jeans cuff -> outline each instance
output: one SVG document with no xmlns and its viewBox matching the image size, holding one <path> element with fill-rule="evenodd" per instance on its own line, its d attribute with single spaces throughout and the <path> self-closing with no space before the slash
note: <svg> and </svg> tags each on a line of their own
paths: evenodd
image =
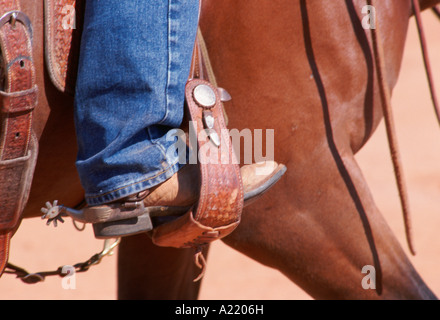
<svg viewBox="0 0 440 320">
<path fill-rule="evenodd" d="M 94 195 L 95 194 L 86 194 L 85 199 L 88 205 L 93 206 L 100 205 L 118 200 L 137 193 L 153 187 L 164 182 L 173 176 L 176 172 L 182 168 L 184 164 L 177 162 L 166 169 L 154 175 L 147 178 L 141 179 L 138 181 L 124 185 L 106 193 Z"/>
</svg>

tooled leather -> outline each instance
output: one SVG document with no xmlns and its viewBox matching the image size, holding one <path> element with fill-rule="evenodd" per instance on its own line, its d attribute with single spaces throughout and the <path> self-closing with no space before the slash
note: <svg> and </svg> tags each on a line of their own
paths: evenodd
<svg viewBox="0 0 440 320">
<path fill-rule="evenodd" d="M 171 222 L 155 228 L 153 232 L 153 241 L 156 245 L 182 248 L 197 247 L 225 237 L 233 231 L 240 223 L 243 206 L 243 197 L 244 193 L 238 164 L 232 161 L 235 157 L 228 131 L 227 132 L 222 113 L 222 106 L 215 88 L 206 81 L 198 79 L 188 81 L 185 92 L 188 110 L 190 114 L 190 120 L 196 122 L 198 148 L 199 152 L 208 146 L 212 147 L 212 151 L 219 151 L 215 145 L 203 134 L 204 128 L 202 121 L 203 111 L 194 100 L 192 94 L 195 87 L 202 84 L 211 86 L 216 95 L 216 105 L 210 110 L 215 118 L 215 130 L 222 135 L 220 152 L 216 153 L 218 158 L 213 157 L 212 160 L 217 160 L 217 164 L 211 164 L 201 157 L 199 163 L 201 177 L 200 198 L 197 204 L 185 215 Z"/>
<path fill-rule="evenodd" d="M 80 40 L 83 22 L 83 12 L 85 4 L 85 0 L 45 0 L 45 51 L 48 70 L 53 83 L 60 91 L 73 94 L 76 81 L 79 55 Z M 69 24 L 72 20 L 74 12 L 69 10 L 75 7 L 74 15 L 75 21 L 75 25 Z"/>
<path fill-rule="evenodd" d="M 189 212 L 173 221 L 154 228 L 152 236 L 153 243 L 159 246 L 181 248 L 192 248 L 201 246 L 222 238 L 228 235 L 238 226 L 239 222 L 236 222 L 229 225 L 214 228 L 203 225 L 194 219 L 194 212 L 195 206 Z"/>
<path fill-rule="evenodd" d="M 26 173 L 29 169 L 31 154 L 27 154 L 29 155 L 12 160 L 0 161 L 0 206 L 1 210 L 0 215 L 0 232 L 13 230 L 19 222 L 23 205 L 27 197 L 25 185 L 29 183 L 23 177 L 27 178 Z"/>
<path fill-rule="evenodd" d="M 31 158 L 28 153 L 31 136 L 32 112 L 37 102 L 37 93 L 35 69 L 33 63 L 32 44 L 29 30 L 18 18 L 15 22 L 11 21 L 0 26 L 0 45 L 3 81 L 0 93 L 0 119 L 1 123 L 0 140 L 0 248 L 0 275 L 8 257 L 9 241 L 13 231 L 19 222 L 23 204 L 27 199 L 27 182 L 24 178 L 30 167 L 30 158 L 35 159 L 35 154 Z M 0 16 L 14 10 L 21 11 L 17 0 L 1 0 L 0 5 Z"/>
<path fill-rule="evenodd" d="M 221 138 L 221 153 L 219 153 L 218 164 L 203 164 L 199 162 L 201 178 L 200 198 L 196 206 L 192 207 L 186 214 L 171 222 L 156 227 L 153 232 L 152 239 L 155 245 L 182 248 L 197 247 L 225 237 L 233 231 L 240 223 L 243 206 L 243 198 L 244 194 L 239 165 L 234 163 L 235 156 L 226 126 L 226 119 L 222 103 L 215 87 L 210 84 L 215 84 L 215 78 L 209 64 L 209 59 L 200 29 L 194 49 L 190 77 L 185 89 L 185 95 L 190 120 L 197 123 L 197 148 L 199 152 L 203 147 L 210 146 L 216 150 L 216 148 L 203 133 L 204 127 L 202 119 L 203 111 L 194 100 L 193 91 L 196 86 L 202 84 L 209 85 L 213 90 L 216 96 L 216 105 L 210 110 L 215 119 L 214 128 Z M 222 164 L 221 158 L 222 154 L 229 160 Z M 209 82 L 204 80 L 207 75 Z"/>
<path fill-rule="evenodd" d="M 189 111 L 191 115 L 191 119 L 197 123 L 197 132 L 198 146 L 199 152 L 205 144 L 219 157 L 210 158 L 210 162 L 203 158 L 205 153 L 199 153 L 200 161 L 199 165 L 201 172 L 201 195 L 195 215 L 195 220 L 206 226 L 214 227 L 218 227 L 230 224 L 240 220 L 243 203 L 243 188 L 238 164 L 234 164 L 235 156 L 226 126 L 223 119 L 222 108 L 217 90 L 207 81 L 199 79 L 195 79 L 188 82 L 186 90 L 186 99 Z M 192 95 L 195 87 L 202 84 L 211 86 L 216 96 L 216 105 L 210 110 L 215 120 L 214 129 L 221 138 L 221 144 L 219 149 L 203 134 L 204 127 L 202 120 L 203 109 L 195 101 Z M 216 161 L 218 164 L 210 164 L 211 161 Z"/>
<path fill-rule="evenodd" d="M 0 277 L 6 265 L 8 258 L 9 254 L 9 250 L 10 234 L 8 233 L 4 234 L 0 234 Z"/>
<path fill-rule="evenodd" d="M 35 87 L 35 71 L 33 63 L 32 48 L 29 32 L 26 27 L 21 22 L 16 21 L 14 26 L 8 22 L 0 28 L 0 43 L 3 59 L 3 65 L 5 76 L 5 80 L 1 102 L 2 110 L 1 118 L 2 122 L 1 133 L 0 156 L 0 160 L 8 160 L 24 156 L 26 155 L 29 143 L 32 118 L 32 110 L 36 103 L 36 95 L 26 91 Z M 7 11 L 1 6 L 1 12 L 5 13 L 14 8 L 12 1 L 5 1 Z M 11 101 L 21 108 L 11 106 Z M 28 105 L 28 111 L 21 106 Z M 17 3 L 15 9 L 19 8 Z"/>
</svg>

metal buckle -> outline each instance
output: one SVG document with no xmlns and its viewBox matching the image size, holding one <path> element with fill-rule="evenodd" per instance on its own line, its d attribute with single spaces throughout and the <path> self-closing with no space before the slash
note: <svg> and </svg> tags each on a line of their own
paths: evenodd
<svg viewBox="0 0 440 320">
<path fill-rule="evenodd" d="M 33 38 L 33 31 L 32 27 L 31 22 L 28 16 L 21 11 L 15 11 L 10 11 L 3 15 L 0 19 L 0 28 L 7 23 L 11 23 L 13 25 L 18 21 L 19 21 L 28 29 L 30 37 L 32 44 Z"/>
</svg>

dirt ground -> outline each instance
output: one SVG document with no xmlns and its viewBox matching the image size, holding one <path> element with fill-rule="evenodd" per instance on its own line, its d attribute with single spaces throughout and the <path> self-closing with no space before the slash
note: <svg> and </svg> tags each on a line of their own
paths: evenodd
<svg viewBox="0 0 440 320">
<path fill-rule="evenodd" d="M 417 255 L 410 258 L 430 288 L 440 297 L 440 234 L 438 228 L 440 228 L 440 131 L 431 103 L 423 66 L 422 58 L 415 27 L 412 21 L 401 73 L 398 85 L 393 94 L 394 113 L 413 215 L 414 232 Z M 207 273 L 203 281 L 200 295 L 200 299 L 310 299 L 310 296 L 277 271 L 263 266 L 228 247 L 221 242 L 213 243 L 209 259 Z M 69 221 L 57 229 L 48 227 L 39 219 L 25 220 L 12 241 L 10 261 L 32 271 L 51 270 L 63 265 L 84 261 L 102 248 L 102 241 L 95 240 L 90 226 L 83 232 L 77 232 Z M 0 299 L 116 299 L 116 256 L 104 258 L 100 265 L 96 266 L 86 273 L 77 274 L 75 290 L 65 290 L 62 286 L 62 279 L 58 277 L 49 278 L 43 283 L 28 286 L 10 275 L 4 275 L 0 280 Z M 383 123 L 371 140 L 357 157 L 377 203 L 408 255 L 399 201 L 388 150 L 384 126 Z M 423 14 L 429 45 L 429 53 L 432 61 L 438 95 L 440 95 L 440 24 L 429 11 Z"/>
</svg>

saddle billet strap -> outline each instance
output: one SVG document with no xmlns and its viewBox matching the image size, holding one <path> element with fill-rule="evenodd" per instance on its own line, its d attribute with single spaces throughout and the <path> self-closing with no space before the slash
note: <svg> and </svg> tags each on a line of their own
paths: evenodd
<svg viewBox="0 0 440 320">
<path fill-rule="evenodd" d="M 0 274 L 8 257 L 9 241 L 11 236 L 19 222 L 22 210 L 27 199 L 29 191 L 28 173 L 33 171 L 37 152 L 36 141 L 31 142 L 32 114 L 37 102 L 37 91 L 35 70 L 33 61 L 32 38 L 32 32 L 29 20 L 24 13 L 20 11 L 20 6 L 16 0 L 3 0 L 0 4 L 0 46 L 4 79 L 0 94 L 1 121 L 0 144 Z"/>
</svg>

